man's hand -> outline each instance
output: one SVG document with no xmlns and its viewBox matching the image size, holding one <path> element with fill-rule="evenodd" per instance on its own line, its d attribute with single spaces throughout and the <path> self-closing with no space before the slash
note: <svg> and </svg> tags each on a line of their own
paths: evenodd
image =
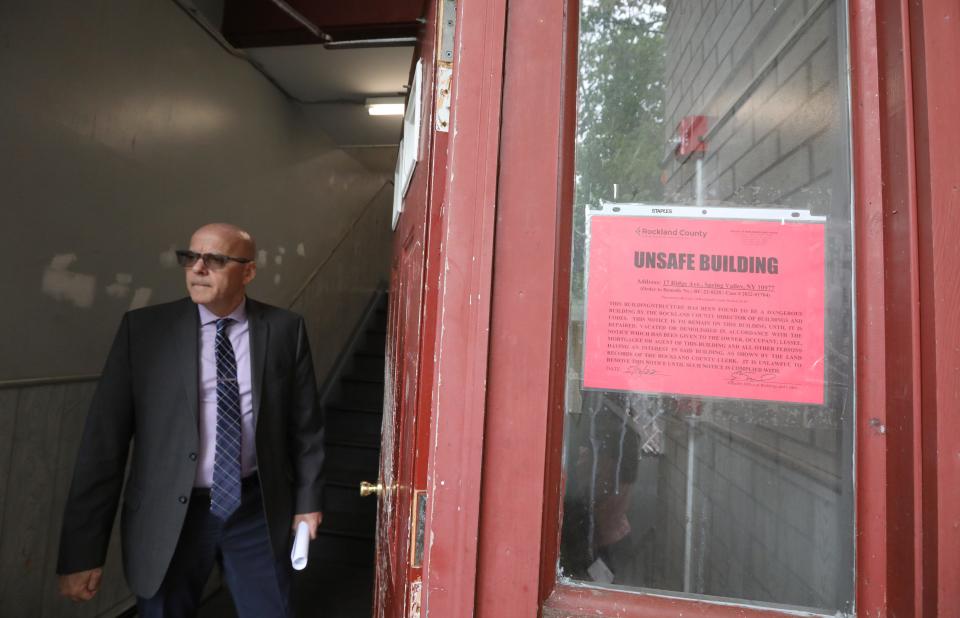
<svg viewBox="0 0 960 618">
<path fill-rule="evenodd" d="M 98 592 L 101 580 L 102 572 L 102 568 L 95 568 L 95 569 L 68 574 L 59 576 L 59 590 L 60 594 L 74 601 L 87 601 L 93 598 Z"/>
<path fill-rule="evenodd" d="M 307 523 L 310 535 L 310 539 L 313 540 L 316 538 L 316 532 L 322 520 L 322 512 L 311 512 L 313 513 L 297 514 L 293 518 L 292 528 L 295 534 L 298 525 L 301 520 Z"/>
</svg>

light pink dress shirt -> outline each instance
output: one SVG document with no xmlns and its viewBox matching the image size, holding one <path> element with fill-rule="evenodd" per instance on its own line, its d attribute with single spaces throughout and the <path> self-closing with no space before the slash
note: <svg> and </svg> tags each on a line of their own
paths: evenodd
<svg viewBox="0 0 960 618">
<path fill-rule="evenodd" d="M 210 487 L 212 483 L 214 463 L 217 412 L 215 336 L 218 316 L 202 305 L 198 305 L 200 318 L 199 373 L 199 427 L 200 447 L 195 482 L 195 487 Z M 226 330 L 236 358 L 241 411 L 241 459 L 242 473 L 245 478 L 256 470 L 255 435 L 255 420 L 252 407 L 252 393 L 249 324 L 245 313 L 245 299 L 229 317 L 235 321 Z"/>
</svg>

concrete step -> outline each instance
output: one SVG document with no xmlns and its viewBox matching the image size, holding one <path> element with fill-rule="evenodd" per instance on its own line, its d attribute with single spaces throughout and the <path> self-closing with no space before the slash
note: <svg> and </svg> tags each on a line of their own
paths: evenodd
<svg viewBox="0 0 960 618">
<path fill-rule="evenodd" d="M 384 378 L 385 361 L 383 351 L 376 353 L 370 353 L 360 352 L 354 355 L 351 361 L 348 372 L 351 375 L 367 378 L 374 378 L 382 382 Z"/>
</svg>

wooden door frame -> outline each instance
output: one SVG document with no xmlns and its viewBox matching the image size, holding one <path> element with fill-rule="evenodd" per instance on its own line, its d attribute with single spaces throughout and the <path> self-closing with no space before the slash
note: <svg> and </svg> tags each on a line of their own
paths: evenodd
<svg viewBox="0 0 960 618">
<path fill-rule="evenodd" d="M 572 174 L 561 174 L 561 167 L 572 173 L 572 156 L 561 159 L 560 153 L 572 152 L 575 107 L 559 104 L 561 93 L 574 93 L 576 84 L 560 69 L 572 59 L 564 37 L 577 30 L 566 24 L 566 17 L 576 18 L 576 10 L 565 14 L 564 2 L 511 1 L 507 21 L 503 109 L 485 442 L 480 518 L 476 616 L 537 616 L 540 603 L 537 584 L 541 575 L 541 537 L 550 524 L 541 519 L 548 477 L 545 461 L 558 461 L 562 424 L 549 421 L 562 411 L 562 399 L 550 398 L 553 392 L 563 393 L 567 313 L 567 304 L 554 302 L 568 288 L 570 223 L 560 205 L 572 200 Z"/>
<path fill-rule="evenodd" d="M 894 6 L 871 0 L 849 0 L 849 27 L 855 214 L 857 373 L 857 499 L 856 596 L 859 615 L 881 615 L 917 609 L 925 582 L 939 584 L 937 599 L 956 598 L 957 584 L 942 577 L 960 568 L 941 554 L 938 568 L 929 569 L 931 536 L 955 549 L 959 533 L 952 528 L 960 502 L 950 489 L 960 477 L 955 453 L 960 424 L 946 415 L 956 408 L 957 393 L 947 389 L 957 375 L 957 352 L 933 345 L 934 336 L 957 336 L 956 308 L 960 302 L 955 285 L 943 296 L 937 292 L 960 267 L 948 233 L 956 231 L 957 213 L 935 206 L 937 198 L 956 204 L 956 189 L 943 179 L 956 171 L 956 154 L 949 151 L 949 137 L 937 141 L 931 127 L 946 121 L 956 137 L 956 119 L 947 118 L 949 105 L 938 111 L 932 101 L 956 101 L 957 84 L 925 83 L 922 114 L 931 158 L 916 164 L 913 69 L 927 69 L 925 47 L 916 45 L 918 28 L 931 48 L 957 51 L 951 23 L 934 14 L 948 5 L 946 0 L 925 3 L 924 13 L 904 0 Z M 458 471 L 471 488 L 470 501 L 461 504 L 465 512 L 479 507 L 477 564 L 463 574 L 476 577 L 476 605 L 448 606 L 451 615 L 534 615 L 543 602 L 545 615 L 665 616 L 676 611 L 705 616 L 786 615 L 779 612 L 644 595 L 595 591 L 555 584 L 561 484 L 560 465 L 569 272 L 569 247 L 576 71 L 577 1 L 513 0 L 507 16 L 499 182 L 489 356 L 481 358 L 489 366 L 483 431 L 474 424 L 471 436 L 484 440 L 481 461 L 473 445 Z M 898 64 L 886 51 L 903 45 L 912 52 L 910 62 Z M 925 503 L 937 506 L 933 533 L 923 520 Z M 892 387 L 905 379 L 924 386 L 901 395 Z M 929 415 L 930 404 L 942 411 L 921 423 L 921 395 Z M 940 492 L 922 494 L 921 477 L 935 483 Z M 943 372 L 933 377 L 920 371 L 922 363 Z M 906 310 L 890 313 L 893 300 L 906 304 Z M 474 501 L 477 480 L 481 480 L 481 504 Z M 918 168 L 930 188 L 917 187 Z M 461 527 L 461 539 L 469 543 L 469 530 Z M 900 213 L 906 223 L 889 221 Z M 930 448 L 941 444 L 939 457 Z"/>
<path fill-rule="evenodd" d="M 909 15 L 909 40 L 911 49 L 915 143 L 923 145 L 916 149 L 915 166 L 918 243 L 919 358 L 922 369 L 919 395 L 922 412 L 923 548 L 923 614 L 929 618 L 957 604 L 960 592 L 960 492 L 960 417 L 955 413 L 960 407 L 960 333 L 960 256 L 956 240 L 960 229 L 960 122 L 955 103 L 960 100 L 960 53 L 960 6 L 955 2 L 929 2 L 902 2 Z"/>
<path fill-rule="evenodd" d="M 506 0 L 464 0 L 457 2 L 449 129 L 444 172 L 438 165 L 434 173 L 442 177 L 443 192 L 431 198 L 431 228 L 426 281 L 427 317 L 421 378 L 429 387 L 428 399 L 423 399 L 422 411 L 429 410 L 429 438 L 417 458 L 425 463 L 427 498 L 421 608 L 421 615 L 452 617 L 472 615 L 475 598 L 475 580 L 477 564 L 477 538 L 484 431 L 494 225 L 497 208 L 497 181 Z"/>
<path fill-rule="evenodd" d="M 410 487 L 404 488 L 411 498 L 426 487 L 428 458 L 423 455 L 428 451 L 430 418 L 429 414 L 433 373 L 433 346 L 437 325 L 437 287 L 428 283 L 434 278 L 439 267 L 437 245 L 441 206 L 443 201 L 447 159 L 448 133 L 436 130 L 436 91 L 439 66 L 437 46 L 441 0 L 428 0 L 424 5 L 424 22 L 419 32 L 413 58 L 422 60 L 421 109 L 419 142 L 421 152 L 407 191 L 405 204 L 423 203 L 423 208 L 412 209 L 408 206 L 400 216 L 394 235 L 394 261 L 402 252 L 404 246 L 412 236 L 419 235 L 424 254 L 420 279 L 418 314 L 419 333 L 410 350 L 416 353 L 415 367 L 416 377 L 410 385 L 416 389 L 409 411 L 412 432 L 410 448 L 411 462 Z M 398 605 L 383 609 L 395 615 L 409 616 L 410 581 L 422 580 L 423 564 L 417 567 L 410 562 L 409 545 L 402 550 L 407 558 L 402 576 L 404 580 Z M 415 513 L 410 503 L 410 518 L 398 523 L 413 544 Z M 394 390 L 401 394 L 405 384 L 395 384 Z M 409 73 L 413 79 L 415 62 Z M 400 316 L 391 316 L 391 322 Z M 394 396 L 398 403 L 402 398 Z M 378 570 L 377 577 L 383 576 Z"/>
</svg>

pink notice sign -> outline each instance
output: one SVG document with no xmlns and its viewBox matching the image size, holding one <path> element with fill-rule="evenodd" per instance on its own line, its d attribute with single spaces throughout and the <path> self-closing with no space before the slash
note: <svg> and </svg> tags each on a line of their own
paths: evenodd
<svg viewBox="0 0 960 618">
<path fill-rule="evenodd" d="M 804 223 L 761 220 L 723 220 L 599 215 L 591 217 L 585 341 L 584 388 L 636 391 L 816 404 L 824 402 L 824 226 L 822 222 Z"/>
</svg>

